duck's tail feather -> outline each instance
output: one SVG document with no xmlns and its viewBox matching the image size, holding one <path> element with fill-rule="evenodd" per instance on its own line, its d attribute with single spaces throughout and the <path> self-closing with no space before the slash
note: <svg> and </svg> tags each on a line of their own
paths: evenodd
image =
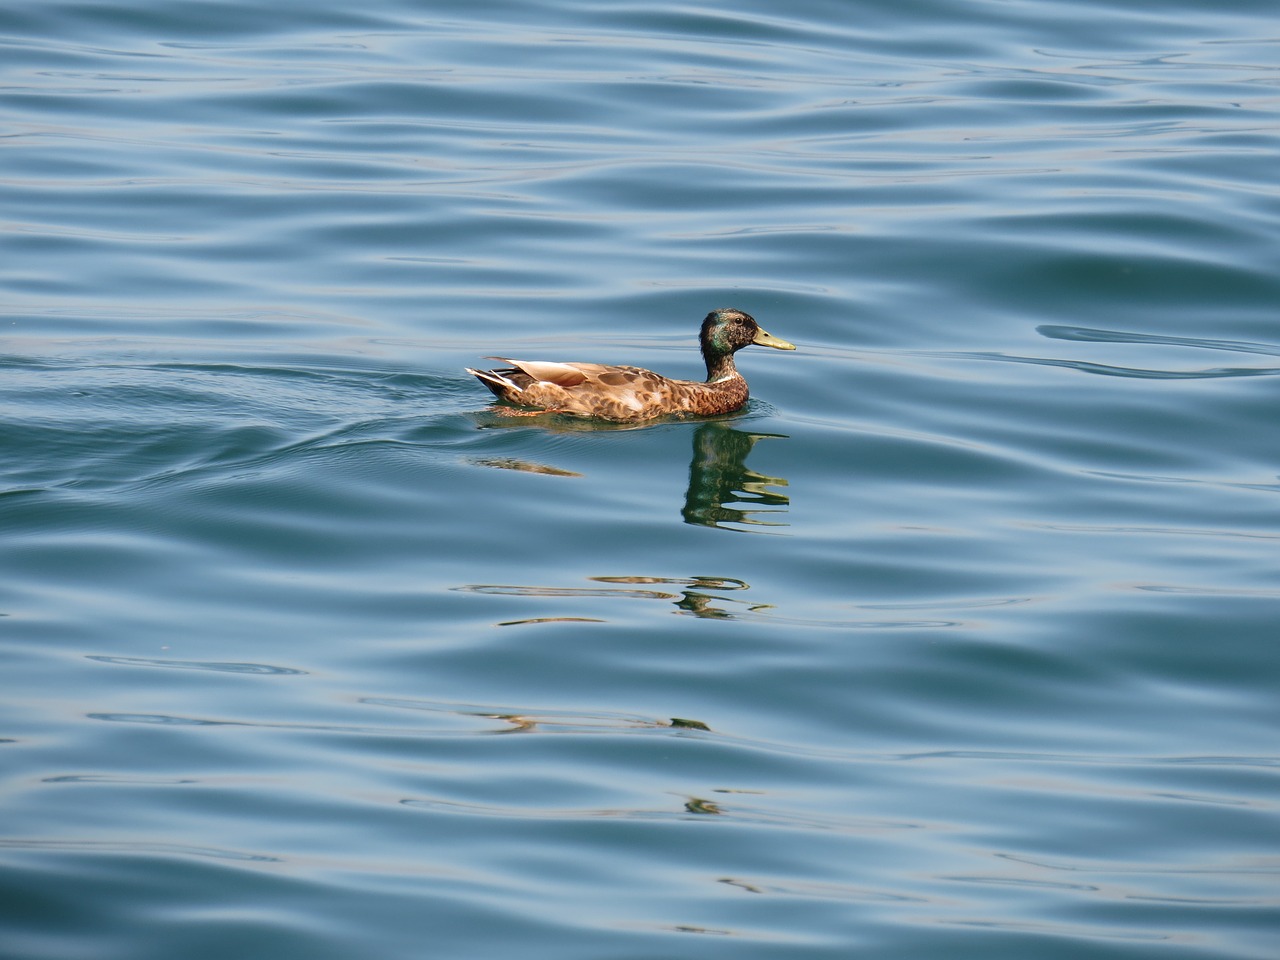
<svg viewBox="0 0 1280 960">
<path fill-rule="evenodd" d="M 497 397 L 507 399 L 518 397 L 521 392 L 521 387 L 502 374 L 515 371 L 489 370 L 478 370 L 471 368 L 465 368 L 467 372 L 473 375 L 481 382 Z"/>
</svg>

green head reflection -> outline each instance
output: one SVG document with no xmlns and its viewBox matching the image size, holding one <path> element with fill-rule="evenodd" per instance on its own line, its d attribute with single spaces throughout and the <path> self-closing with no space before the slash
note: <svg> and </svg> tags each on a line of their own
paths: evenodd
<svg viewBox="0 0 1280 960">
<path fill-rule="evenodd" d="M 790 501 L 788 496 L 771 488 L 787 486 L 787 480 L 758 473 L 746 465 L 746 460 L 756 443 L 763 439 L 786 439 L 784 435 L 752 433 L 735 429 L 722 422 L 708 422 L 699 426 L 693 436 L 693 450 L 685 503 L 681 513 L 686 523 L 733 529 L 755 526 L 779 527 L 787 523 L 774 517 L 785 513 Z"/>
</svg>

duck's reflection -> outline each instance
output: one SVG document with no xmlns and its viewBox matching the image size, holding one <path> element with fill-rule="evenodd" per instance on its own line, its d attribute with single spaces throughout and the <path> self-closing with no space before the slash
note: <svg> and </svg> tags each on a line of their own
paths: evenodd
<svg viewBox="0 0 1280 960">
<path fill-rule="evenodd" d="M 755 603 L 717 595 L 722 592 L 749 590 L 749 584 L 733 578 L 718 577 L 668 578 L 639 576 L 609 577 L 588 577 L 591 582 L 627 586 L 593 587 L 552 587 L 486 584 L 472 584 L 452 588 L 461 592 L 527 597 L 562 598 L 567 597 L 662 600 L 672 602 L 676 613 L 700 618 L 730 620 L 737 619 L 745 612 L 754 613 L 772 608 L 771 604 Z M 530 618 L 500 622 L 500 627 L 555 622 L 604 622 L 594 617 L 557 616 Z M 677 590 L 638 589 L 638 587 L 665 586 L 675 586 Z"/>
<path fill-rule="evenodd" d="M 708 591 L 733 591 L 750 589 L 750 585 L 738 579 L 721 577 L 667 578 L 635 577 L 594 577 L 590 579 L 600 582 L 636 584 L 671 584 L 683 586 L 679 594 L 667 593 L 658 595 L 674 601 L 674 605 L 680 614 L 709 619 L 738 619 L 738 612 L 718 605 L 723 604 L 745 606 L 751 612 L 772 608 L 772 604 L 754 604 L 750 602 L 719 596 Z"/>
<path fill-rule="evenodd" d="M 681 515 L 685 523 L 744 532 L 771 532 L 750 528 L 788 526 L 779 516 L 787 512 L 790 497 L 772 488 L 787 487 L 786 478 L 767 476 L 748 467 L 746 461 L 756 443 L 763 439 L 787 439 L 786 435 L 750 432 L 736 429 L 723 420 L 702 422 L 692 433 L 692 452 L 687 489 Z M 580 473 L 545 464 L 507 457 L 473 459 L 477 465 L 553 476 L 582 477 Z M 644 429 L 654 425 L 614 424 L 546 417 L 540 427 L 559 433 Z M 496 420 L 483 428 L 517 425 Z"/>
<path fill-rule="evenodd" d="M 727 524 L 765 526 L 786 526 L 785 521 L 765 519 L 761 516 L 786 513 L 790 497 L 769 488 L 787 486 L 787 480 L 758 473 L 746 466 L 746 458 L 759 440 L 769 438 L 785 439 L 784 435 L 753 433 L 737 430 L 722 422 L 707 422 L 698 427 L 693 436 L 693 452 L 685 501 L 681 514 L 686 523 L 719 528 Z M 733 504 L 748 504 L 752 506 L 737 506 Z"/>
</svg>

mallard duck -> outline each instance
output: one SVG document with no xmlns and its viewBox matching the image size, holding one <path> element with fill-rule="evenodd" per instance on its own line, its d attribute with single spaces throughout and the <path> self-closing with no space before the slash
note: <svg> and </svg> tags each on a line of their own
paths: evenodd
<svg viewBox="0 0 1280 960">
<path fill-rule="evenodd" d="M 671 414 L 718 415 L 744 407 L 749 395 L 747 382 L 735 367 L 734 352 L 752 344 L 794 351 L 795 345 L 766 333 L 751 316 L 739 310 L 727 308 L 712 311 L 704 319 L 700 333 L 701 351 L 707 367 L 707 381 L 673 380 L 643 368 L 588 363 L 514 360 L 502 357 L 487 357 L 511 366 L 490 370 L 467 369 L 499 399 L 538 411 L 618 421 L 640 421 Z"/>
</svg>

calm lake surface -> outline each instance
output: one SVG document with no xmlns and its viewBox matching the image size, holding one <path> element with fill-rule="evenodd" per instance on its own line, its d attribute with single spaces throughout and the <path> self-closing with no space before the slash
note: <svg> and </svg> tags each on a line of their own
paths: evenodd
<svg viewBox="0 0 1280 960">
<path fill-rule="evenodd" d="M 738 4 L 303 2 L 41 1 L 0 8 L 0 955 L 27 960 L 478 958 L 616 960 L 885 958 L 1272 960 L 1280 951 L 1280 28 L 1274 2 L 941 0 Z M 698 377 L 697 323 L 719 306 L 741 307 L 799 350 L 740 353 L 754 399 L 739 415 L 623 427 L 502 415 L 464 368 L 489 355 L 627 363 Z"/>
</svg>

